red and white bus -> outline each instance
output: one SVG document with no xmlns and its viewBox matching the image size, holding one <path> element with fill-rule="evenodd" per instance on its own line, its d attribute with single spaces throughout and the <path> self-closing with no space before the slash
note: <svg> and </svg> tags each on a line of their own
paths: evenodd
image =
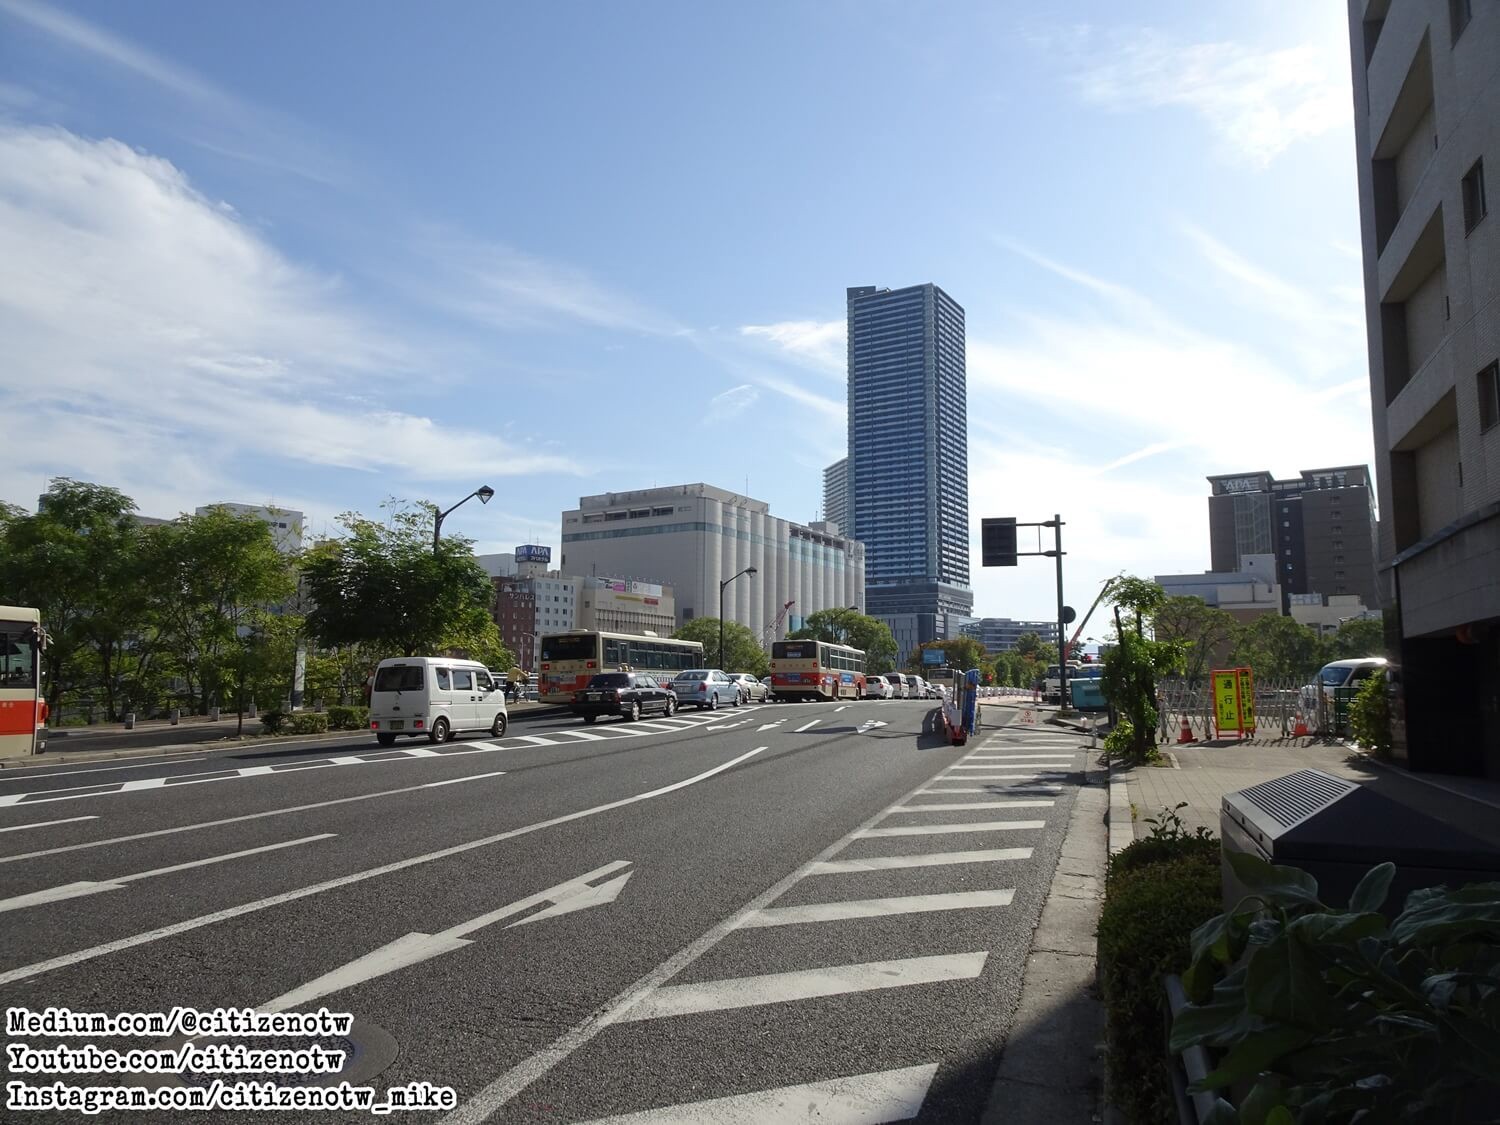
<svg viewBox="0 0 1500 1125">
<path fill-rule="evenodd" d="M 843 698 L 863 698 L 865 689 L 865 652 L 848 646 L 813 640 L 786 640 L 772 643 L 771 688 L 777 700 L 805 699 L 828 700 Z"/>
<path fill-rule="evenodd" d="M 628 669 L 655 675 L 662 681 L 669 681 L 680 671 L 703 667 L 703 645 L 694 641 L 593 631 L 572 631 L 564 633 L 543 635 L 540 639 L 539 700 L 550 703 L 571 703 L 574 692 L 582 690 L 594 675 Z"/>
<path fill-rule="evenodd" d="M 41 753 L 45 748 L 45 732 L 48 710 L 41 688 L 41 653 L 47 641 L 37 609 L 0 605 L 0 758 Z"/>
</svg>

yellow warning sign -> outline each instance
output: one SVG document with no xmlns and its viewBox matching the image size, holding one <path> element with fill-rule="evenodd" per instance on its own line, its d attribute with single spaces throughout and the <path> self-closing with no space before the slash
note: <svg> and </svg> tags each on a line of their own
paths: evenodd
<svg viewBox="0 0 1500 1125">
<path fill-rule="evenodd" d="M 1254 732 L 1254 710 L 1253 679 L 1251 670 L 1246 668 L 1211 671 L 1211 680 L 1217 731 L 1221 734 L 1231 730 L 1246 736 Z"/>
</svg>

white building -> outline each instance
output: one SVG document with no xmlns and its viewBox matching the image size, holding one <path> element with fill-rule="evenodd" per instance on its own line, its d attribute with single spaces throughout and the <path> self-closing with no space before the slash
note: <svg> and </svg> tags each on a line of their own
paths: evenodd
<svg viewBox="0 0 1500 1125">
<path fill-rule="evenodd" d="M 1357 594 L 1324 596 L 1317 594 L 1291 594 L 1289 611 L 1290 616 L 1299 623 L 1315 629 L 1322 635 L 1332 635 L 1345 621 L 1366 619 L 1383 620 L 1381 611 L 1368 609 Z"/>
<path fill-rule="evenodd" d="M 268 506 L 225 503 L 197 507 L 195 515 L 203 516 L 213 508 L 222 508 L 237 516 L 255 516 L 267 524 L 271 531 L 277 549 L 285 554 L 296 554 L 301 552 L 305 521 L 304 512 Z"/>
<path fill-rule="evenodd" d="M 1199 574 L 1157 575 L 1154 580 L 1170 596 L 1196 597 L 1229 613 L 1243 623 L 1267 614 L 1282 614 L 1282 589 L 1276 578 L 1275 555 L 1248 554 L 1242 557 L 1240 570 L 1229 572 L 1207 572 Z"/>
<path fill-rule="evenodd" d="M 678 625 L 699 616 L 719 617 L 720 583 L 753 565 L 758 573 L 733 580 L 724 592 L 724 619 L 747 625 L 758 637 L 789 599 L 796 603 L 778 636 L 797 627 L 803 618 L 821 609 L 864 607 L 864 545 L 836 533 L 826 524 L 803 525 L 770 515 L 767 503 L 701 483 L 582 497 L 578 508 L 562 513 L 561 573 L 589 577 L 608 575 L 671 585 L 675 596 L 675 617 Z"/>
</svg>

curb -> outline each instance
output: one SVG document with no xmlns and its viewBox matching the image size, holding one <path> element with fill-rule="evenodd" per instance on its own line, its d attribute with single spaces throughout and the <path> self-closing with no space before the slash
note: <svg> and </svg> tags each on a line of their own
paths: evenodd
<svg viewBox="0 0 1500 1125">
<path fill-rule="evenodd" d="M 1128 791 L 1128 779 L 1119 763 L 1111 763 L 1108 768 L 1109 800 L 1108 827 L 1108 853 L 1113 856 L 1134 841 L 1134 828 Z"/>
</svg>

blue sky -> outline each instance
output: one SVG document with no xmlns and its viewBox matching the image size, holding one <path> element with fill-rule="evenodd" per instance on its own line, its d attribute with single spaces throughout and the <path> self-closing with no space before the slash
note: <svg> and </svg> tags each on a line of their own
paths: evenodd
<svg viewBox="0 0 1500 1125">
<path fill-rule="evenodd" d="M 984 615 L 1046 618 L 1054 605 L 1050 564 L 979 570 L 976 529 L 985 514 L 1068 520 L 1070 601 L 1086 607 L 1104 577 L 1207 567 L 1206 473 L 1367 463 L 1371 455 L 1345 14 L 1341 4 L 890 3 L 373 4 L 346 2 L 55 4 L 0 0 L 0 412 L 9 422 L 0 498 L 31 507 L 49 476 L 68 475 L 121 486 L 150 514 L 169 515 L 220 499 L 303 508 L 317 532 L 345 509 L 374 513 L 386 496 L 451 502 L 483 482 L 499 490 L 489 507 L 469 504 L 444 525 L 490 550 L 557 540 L 559 512 L 587 493 L 700 480 L 749 491 L 787 519 L 817 516 L 823 465 L 842 455 L 844 287 L 937 282 L 967 308 L 975 603 Z"/>
</svg>

